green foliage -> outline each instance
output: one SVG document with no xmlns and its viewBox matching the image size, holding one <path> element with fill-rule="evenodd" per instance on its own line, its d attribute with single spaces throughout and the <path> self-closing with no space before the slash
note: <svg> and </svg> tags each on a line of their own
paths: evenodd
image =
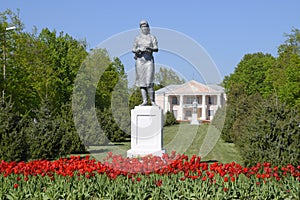
<svg viewBox="0 0 300 200">
<path fill-rule="evenodd" d="M 27 136 L 27 140 L 31 142 L 31 144 L 28 151 L 31 159 L 36 159 L 41 158 L 45 159 L 50 158 L 54 158 L 58 155 L 58 151 L 60 148 L 60 142 L 62 135 L 57 131 L 56 131 L 59 127 L 59 125 L 53 121 L 53 117 L 48 104 L 47 106 L 47 102 L 46 102 L 42 104 L 41 108 L 34 113 L 35 117 L 33 120 L 30 119 L 28 127 L 25 131 Z"/>
<path fill-rule="evenodd" d="M 275 164 L 286 163 L 292 163 L 297 164 L 299 160 L 300 151 L 298 150 L 300 146 L 300 136 L 298 124 L 300 120 L 299 116 L 300 98 L 300 55 L 299 51 L 300 45 L 300 37 L 299 30 L 294 29 L 285 44 L 281 45 L 278 50 L 279 56 L 275 58 L 268 54 L 257 53 L 245 55 L 243 59 L 238 65 L 233 74 L 224 78 L 224 83 L 226 90 L 228 101 L 227 100 L 225 123 L 222 132 L 222 136 L 225 141 L 234 142 L 239 148 L 247 165 L 252 164 L 258 161 L 263 162 L 267 160 L 272 160 Z"/>
<path fill-rule="evenodd" d="M 183 84 L 185 82 L 184 79 L 180 79 L 176 72 L 175 72 L 171 69 L 165 68 L 161 68 L 160 67 L 159 72 L 155 73 L 155 80 L 158 84 L 163 86 L 164 87 L 173 84 Z"/>
<path fill-rule="evenodd" d="M 93 145 L 100 145 L 108 143 L 110 141 L 119 141 L 124 139 L 129 131 L 129 127 L 130 119 L 128 111 L 127 99 L 128 99 L 127 79 L 124 69 L 124 67 L 118 58 L 115 58 L 113 62 L 110 61 L 106 50 L 102 49 L 96 49 L 86 59 L 77 77 L 74 89 L 74 93 L 72 101 L 75 120 L 77 130 L 84 144 L 88 146 Z"/>
<path fill-rule="evenodd" d="M 47 103 L 43 103 L 40 109 L 35 111 L 33 119 L 28 115 L 24 116 L 16 115 L 13 109 L 13 105 L 10 101 L 6 102 L 1 101 L 0 124 L 1 127 L 0 132 L 0 145 L 1 159 L 8 161 L 17 161 L 42 158 L 46 159 L 50 159 L 69 154 L 72 152 L 81 152 L 85 151 L 85 148 L 82 144 L 79 137 L 75 131 L 74 124 L 70 115 L 70 108 L 67 106 L 63 107 L 60 115 L 53 115 L 54 112 L 51 112 Z"/>
<path fill-rule="evenodd" d="M 101 127 L 97 118 L 96 110 L 96 106 L 101 108 L 102 101 L 97 101 L 97 99 L 104 95 L 102 94 L 108 92 L 101 90 L 102 88 L 97 88 L 99 77 L 103 74 L 110 62 L 108 55 L 106 50 L 102 49 L 96 49 L 90 54 L 89 54 L 82 64 L 82 65 L 77 75 L 76 82 L 74 83 L 74 87 L 72 99 L 72 105 L 75 125 L 78 133 L 83 143 L 87 146 L 98 144 L 106 144 L 108 141 Z"/>
<path fill-rule="evenodd" d="M 226 79 L 225 87 L 229 95 L 237 95 L 241 93 L 248 95 L 258 93 L 262 94 L 265 92 L 264 89 L 266 87 L 265 83 L 265 79 L 267 71 L 274 66 L 275 58 L 269 54 L 257 53 L 252 54 L 246 54 L 240 62 L 235 69 L 234 73 L 230 75 L 230 77 Z M 238 90 L 236 91 L 230 91 L 232 90 Z"/>
<path fill-rule="evenodd" d="M 26 137 L 23 131 L 22 130 L 23 122 L 20 117 L 17 113 L 13 112 L 13 103 L 10 101 L 6 102 L 1 99 L 0 102 L 0 160 L 14 161 L 18 161 L 26 159 L 26 152 L 27 146 L 26 141 Z"/>
<path fill-rule="evenodd" d="M 212 119 L 211 125 L 212 125 L 217 128 L 220 132 L 223 130 L 224 126 L 225 119 L 226 113 L 226 106 L 222 106 L 221 108 L 220 106 L 214 116 L 213 121 Z"/>
<path fill-rule="evenodd" d="M 296 167 L 290 165 L 281 167 L 272 165 L 272 163 L 265 163 L 266 166 L 260 164 L 250 169 L 244 168 L 237 163 L 216 163 L 210 165 L 193 157 L 194 160 L 190 159 L 183 160 L 178 158 L 176 161 L 168 160 L 169 165 L 164 165 L 168 174 L 164 173 L 160 168 L 156 170 L 160 173 L 154 173 L 150 170 L 147 174 L 143 173 L 130 173 L 124 175 L 126 172 L 116 170 L 102 163 L 84 159 L 80 162 L 76 161 L 76 165 L 64 159 L 60 162 L 44 164 L 46 172 L 34 163 L 30 163 L 34 168 L 35 175 L 14 174 L 14 173 L 4 176 L 4 172 L 0 176 L 0 181 L 2 184 L 0 190 L 0 198 L 3 199 L 111 199 L 134 199 L 138 200 L 155 199 L 211 199 L 215 200 L 226 199 L 299 199 L 299 190 L 300 184 L 297 173 L 299 172 Z M 156 166 L 158 162 L 149 163 L 154 159 L 148 158 L 144 163 L 144 169 L 152 165 Z M 139 161 L 133 161 L 135 162 L 132 170 L 138 169 L 143 166 Z M 125 163 L 118 163 L 118 158 L 113 158 L 116 165 Z M 84 167 L 80 170 L 75 170 L 79 164 Z M 184 169 L 176 169 L 177 165 Z M 21 166 L 19 170 L 25 171 Z M 28 167 L 27 163 L 22 166 Z M 249 174 L 243 171 L 249 171 Z M 122 161 L 126 163 L 130 161 Z M 55 168 L 55 170 L 49 168 Z"/>
<path fill-rule="evenodd" d="M 69 113 L 71 109 L 62 108 L 62 114 L 59 116 L 55 115 L 47 102 L 43 102 L 39 110 L 35 111 L 33 120 L 30 119 L 28 122 L 28 126 L 25 130 L 28 147 L 28 159 L 52 159 L 70 154 L 73 151 L 77 152 L 84 151 L 85 149 L 75 131 L 73 123 Z"/>
<path fill-rule="evenodd" d="M 117 58 L 115 58 L 113 64 L 114 65 L 119 67 L 116 67 L 118 74 L 118 82 L 117 82 L 111 95 L 112 95 L 111 100 L 111 111 L 113 115 L 113 117 L 115 121 L 121 130 L 128 135 L 129 135 L 130 131 L 130 124 L 131 122 L 129 106 L 129 93 L 127 76 L 124 71 L 124 67 L 121 63 L 121 61 Z"/>
<path fill-rule="evenodd" d="M 45 70 L 47 74 L 48 82 L 44 83 L 44 94 L 46 98 L 51 100 L 55 107 L 59 107 L 63 104 L 69 102 L 72 94 L 73 88 L 73 84 L 80 66 L 83 61 L 87 56 L 87 52 L 85 51 L 86 43 L 81 41 L 76 40 L 67 34 L 60 32 L 57 37 L 56 31 L 49 31 L 47 28 L 42 30 L 38 37 L 38 40 L 47 47 L 46 53 L 48 53 L 46 62 L 48 63 Z"/>
<path fill-rule="evenodd" d="M 0 48 L 1 54 L 7 55 L 0 57 L 1 65 L 6 65 L 6 79 L 3 81 L 3 70 L 0 71 L 0 90 L 5 92 L 6 102 L 9 96 L 11 101 L 3 103 L 3 127 L 1 135 L 3 144 L 2 149 L 6 149 L 2 155 L 7 159 L 26 160 L 33 158 L 52 158 L 75 151 L 84 151 L 85 149 L 76 131 L 71 111 L 70 102 L 76 76 L 80 66 L 87 54 L 85 49 L 86 45 L 85 41 L 79 41 L 62 32 L 58 34 L 54 31 L 50 31 L 46 28 L 39 33 L 35 30 L 31 33 L 23 32 L 23 25 L 18 16 L 20 16 L 7 9 L 7 11 L 0 13 L 0 20 L 1 44 Z M 14 30 L 6 31 L 4 36 L 5 27 L 16 26 Z M 11 152 L 15 152 L 13 156 Z"/>
<path fill-rule="evenodd" d="M 291 34 L 287 34 L 288 38 L 284 44 L 280 45 L 278 50 L 279 54 L 276 64 L 273 68 L 269 70 L 268 75 L 266 78 L 268 82 L 272 84 L 272 88 L 271 92 L 275 92 L 278 96 L 280 101 L 286 103 L 291 106 L 295 105 L 299 106 L 300 104 L 300 44 L 300 31 L 297 29 L 293 29 Z"/>
<path fill-rule="evenodd" d="M 58 131 L 62 133 L 62 138 L 60 142 L 61 144 L 60 154 L 62 154 L 79 153 L 86 152 L 86 148 L 83 144 L 80 138 L 78 133 L 77 133 L 73 119 L 73 113 L 72 115 L 71 105 L 68 103 L 61 106 L 60 113 L 56 114 L 54 121 L 55 119 L 59 125 L 59 129 Z"/>
<path fill-rule="evenodd" d="M 61 32 L 58 37 L 55 31 L 50 32 L 48 29 L 43 29 L 40 34 L 34 33 L 14 32 L 14 34 L 10 33 L 13 42 L 6 44 L 7 59 L 6 60 L 6 70 L 7 78 L 5 82 L 5 90 L 6 95 L 11 95 L 14 102 L 14 109 L 22 113 L 26 113 L 29 109 L 38 109 L 42 99 L 45 99 L 55 107 L 58 108 L 62 105 L 70 101 L 73 88 L 73 84 L 78 70 L 83 60 L 87 54 L 85 50 L 85 43 L 76 40 L 67 34 Z M 0 85 L 2 90 L 4 87 Z"/>
<path fill-rule="evenodd" d="M 99 122 L 104 133 L 107 139 L 112 142 L 117 142 L 124 141 L 127 136 L 128 138 L 128 134 L 126 134 L 126 132 L 122 130 L 116 122 L 112 113 L 111 110 L 107 109 L 103 110 L 105 111 L 98 111 L 98 114 Z"/>
<path fill-rule="evenodd" d="M 176 119 L 173 113 L 169 111 L 167 111 L 167 113 L 165 115 L 165 119 L 164 126 L 168 126 L 173 125 L 178 123 L 176 120 Z"/>
<path fill-rule="evenodd" d="M 143 100 L 142 101 L 142 97 L 140 89 L 141 88 L 135 87 L 131 88 L 130 89 L 130 93 L 129 104 L 129 108 L 130 110 L 134 109 L 134 107 L 139 105 L 141 104 Z"/>
<path fill-rule="evenodd" d="M 298 126 L 300 119 L 299 109 L 289 107 L 279 102 L 275 95 L 267 100 L 260 98 L 256 96 L 256 97 L 248 101 L 252 101 L 251 109 L 248 114 L 244 119 L 236 122 L 235 124 L 240 127 L 239 130 L 241 134 L 236 143 L 241 150 L 242 157 L 244 158 L 246 164 L 250 165 L 257 162 L 264 162 L 271 159 L 274 164 L 279 165 L 283 163 L 291 163 L 296 165 L 299 164 L 300 154 L 300 129 Z"/>
</svg>

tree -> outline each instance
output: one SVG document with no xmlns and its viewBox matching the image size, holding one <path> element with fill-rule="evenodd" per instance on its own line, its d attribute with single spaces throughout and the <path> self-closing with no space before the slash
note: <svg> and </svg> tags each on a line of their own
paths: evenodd
<svg viewBox="0 0 300 200">
<path fill-rule="evenodd" d="M 124 139 L 129 130 L 128 124 L 129 122 L 128 104 L 126 107 L 128 100 L 127 77 L 124 68 L 119 58 L 114 58 L 114 61 L 111 61 L 105 49 L 95 49 L 86 59 L 81 70 L 78 74 L 75 85 L 73 99 L 73 104 L 76 127 L 83 141 L 87 145 L 97 145 L 104 144 L 110 141 L 116 141 Z"/>
<path fill-rule="evenodd" d="M 142 102 L 143 101 L 142 98 L 141 92 L 139 87 L 132 87 L 134 88 L 130 88 L 129 91 L 130 95 L 129 102 L 129 109 L 131 110 L 135 108 L 133 107 L 140 105 Z"/>
<path fill-rule="evenodd" d="M 240 119 L 243 120 L 243 117 L 247 116 L 249 111 L 248 100 L 248 96 L 257 94 L 262 95 L 266 95 L 268 90 L 266 89 L 270 86 L 265 81 L 268 70 L 272 68 L 275 62 L 275 58 L 269 54 L 257 53 L 245 55 L 235 69 L 234 73 L 224 79 L 224 84 L 228 100 L 227 105 L 224 128 L 222 129 L 223 137 L 226 141 L 236 141 L 236 139 L 240 133 L 237 128 L 238 128 L 235 124 L 236 121 Z M 236 132 L 232 129 L 235 127 L 236 128 Z"/>
<path fill-rule="evenodd" d="M 294 108 L 290 108 L 285 104 L 280 102 L 274 94 L 270 99 L 263 99 L 256 96 L 250 96 L 252 104 L 251 108 L 249 111 L 248 115 L 238 122 L 234 123 L 240 125 L 240 132 L 242 133 L 237 140 L 236 143 L 239 148 L 246 165 L 252 165 L 258 162 L 264 162 L 271 159 L 274 165 L 280 165 L 283 163 L 290 163 L 294 165 L 298 164 L 300 157 L 300 130 L 298 126 L 300 120 L 299 109 Z"/>
<path fill-rule="evenodd" d="M 73 94 L 72 99 L 72 105 L 75 125 L 78 133 L 81 139 L 86 146 L 97 144 L 104 144 L 108 142 L 107 138 L 105 136 L 104 132 L 99 124 L 97 117 L 97 112 L 96 107 L 100 110 L 102 102 L 101 101 L 97 101 L 94 99 L 102 96 L 101 89 L 97 90 L 97 87 L 99 79 L 106 69 L 109 64 L 110 64 L 110 60 L 107 51 L 104 49 L 96 49 L 88 55 L 82 64 L 81 68 L 78 73 L 74 86 Z M 104 90 L 105 94 L 107 92 Z"/>
<path fill-rule="evenodd" d="M 165 120 L 166 118 L 164 125 L 164 126 L 168 126 L 172 125 L 177 124 L 176 118 L 175 117 L 173 113 L 169 111 L 167 111 L 167 113 L 165 115 Z"/>
<path fill-rule="evenodd" d="M 226 141 L 234 142 L 240 150 L 243 156 L 245 163 L 249 165 L 270 160 L 275 164 L 290 163 L 297 164 L 299 159 L 300 135 L 299 127 L 300 115 L 299 95 L 300 69 L 299 48 L 300 40 L 299 31 L 293 30 L 285 44 L 281 45 L 278 50 L 279 56 L 275 58 L 268 54 L 257 53 L 245 55 L 233 73 L 229 77 L 225 77 L 224 82 L 228 100 L 227 100 L 225 123 L 221 134 Z"/>
<path fill-rule="evenodd" d="M 280 45 L 278 49 L 279 56 L 277 59 L 276 65 L 274 65 L 273 69 L 269 69 L 266 80 L 272 85 L 272 89 L 270 91 L 277 94 L 280 101 L 285 103 L 291 106 L 300 106 L 300 31 L 297 29 L 292 29 L 292 34 L 286 34 L 287 38 L 288 37 L 284 44 Z"/>
<path fill-rule="evenodd" d="M 114 58 L 114 61 L 106 65 L 103 74 L 102 73 L 101 76 L 97 86 L 96 95 L 96 105 L 100 110 L 104 110 L 104 108 L 111 108 L 112 93 L 113 93 L 117 84 L 118 84 L 120 80 L 121 82 L 127 78 L 125 72 L 124 67 L 121 62 L 119 58 Z M 126 85 L 126 82 L 122 83 Z M 126 96 L 126 91 L 124 91 Z"/>
<path fill-rule="evenodd" d="M 38 40 L 48 47 L 47 50 L 48 55 L 47 57 L 49 65 L 44 69 L 49 78 L 45 84 L 45 97 L 54 103 L 54 107 L 58 107 L 70 101 L 71 96 L 73 91 L 73 84 L 79 69 L 83 61 L 87 57 L 86 46 L 86 42 L 76 40 L 69 35 L 62 32 L 57 35 L 56 31 L 49 31 L 47 28 L 42 30 L 38 37 Z"/>
<path fill-rule="evenodd" d="M 160 67 L 159 72 L 155 73 L 155 80 L 157 83 L 157 84 L 162 86 L 163 87 L 168 86 L 166 85 L 177 84 L 183 84 L 185 81 L 178 76 L 176 72 L 171 69 L 165 68 L 161 68 Z"/>
<path fill-rule="evenodd" d="M 73 84 L 78 70 L 82 62 L 86 55 L 85 46 L 85 42 L 80 42 L 74 39 L 67 34 L 60 33 L 57 38 L 55 30 L 51 32 L 47 29 L 43 29 L 40 34 L 35 33 L 15 32 L 12 39 L 10 39 L 12 42 L 6 45 L 7 52 L 11 53 L 6 60 L 6 71 L 5 92 L 7 96 L 11 95 L 14 102 L 14 108 L 22 113 L 24 113 L 31 109 L 37 109 L 42 99 L 47 99 L 54 108 L 58 108 L 62 105 L 70 101 L 73 89 Z M 4 85 L 0 86 L 3 90 Z"/>
<path fill-rule="evenodd" d="M 129 98 L 129 93 L 127 75 L 126 75 L 124 66 L 121 62 L 119 58 L 115 58 L 113 62 L 113 64 L 117 70 L 118 74 L 118 81 L 116 84 L 112 93 L 111 104 L 111 111 L 115 121 L 119 128 L 119 129 L 123 131 L 121 138 L 122 137 L 128 137 L 130 133 L 130 119 Z"/>
<path fill-rule="evenodd" d="M 34 111 L 34 119 L 28 118 L 28 128 L 24 131 L 26 132 L 27 140 L 30 144 L 28 151 L 29 159 L 52 159 L 57 157 L 60 153 L 60 149 L 61 145 L 60 142 L 62 138 L 62 134 L 59 130 L 59 125 L 54 119 L 53 113 L 49 108 L 49 104 L 46 102 L 42 102 L 40 109 Z"/>
<path fill-rule="evenodd" d="M 18 114 L 14 112 L 13 108 L 13 104 L 10 99 L 5 101 L 2 98 L 0 101 L 0 160 L 12 161 L 16 161 L 25 160 L 27 155 L 26 156 L 27 145 L 26 140 L 26 136 L 22 130 L 25 124 L 22 119 Z"/>
<path fill-rule="evenodd" d="M 241 91 L 239 92 L 237 91 L 235 92 L 242 93 L 249 95 L 257 93 L 264 95 L 266 86 L 265 80 L 267 71 L 273 67 L 275 63 L 275 59 L 272 55 L 259 52 L 259 53 L 250 54 L 246 54 L 236 67 L 234 73 L 229 76 L 229 78 L 226 78 L 225 87 L 226 91 L 230 96 L 231 94 L 230 90 L 238 86 Z"/>
</svg>

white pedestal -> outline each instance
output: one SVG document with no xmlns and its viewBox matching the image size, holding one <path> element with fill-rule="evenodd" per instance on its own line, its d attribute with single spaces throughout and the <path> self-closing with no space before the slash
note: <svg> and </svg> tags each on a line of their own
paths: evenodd
<svg viewBox="0 0 300 200">
<path fill-rule="evenodd" d="M 150 154 L 158 156 L 163 156 L 161 155 L 166 151 L 162 149 L 163 143 L 163 137 L 162 133 L 163 129 L 163 125 L 162 110 L 157 106 L 136 106 L 131 112 L 131 149 L 127 151 L 127 157 L 134 157 L 145 156 Z"/>
<path fill-rule="evenodd" d="M 197 118 L 197 113 L 193 113 L 192 115 L 192 119 L 190 124 L 193 125 L 199 125 L 199 122 Z"/>
</svg>

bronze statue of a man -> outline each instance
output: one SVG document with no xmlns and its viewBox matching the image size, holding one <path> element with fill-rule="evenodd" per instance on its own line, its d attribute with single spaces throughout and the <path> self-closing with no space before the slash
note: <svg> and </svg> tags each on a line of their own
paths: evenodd
<svg viewBox="0 0 300 200">
<path fill-rule="evenodd" d="M 154 78 L 154 73 L 155 69 L 154 64 L 153 52 L 158 52 L 158 43 L 156 38 L 154 35 L 150 34 L 150 30 L 148 22 L 143 20 L 140 24 L 141 33 L 135 38 L 133 47 L 132 51 L 135 55 L 134 57 L 136 61 L 135 65 L 136 75 L 136 83 L 135 81 L 136 86 L 140 88 L 143 100 L 141 106 L 144 106 L 148 104 L 148 99 L 147 97 L 148 95 L 151 102 L 151 105 L 155 105 Z"/>
</svg>

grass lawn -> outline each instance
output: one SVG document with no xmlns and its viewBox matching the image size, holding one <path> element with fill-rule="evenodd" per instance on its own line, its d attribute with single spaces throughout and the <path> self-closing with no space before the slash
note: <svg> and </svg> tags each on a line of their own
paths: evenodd
<svg viewBox="0 0 300 200">
<path fill-rule="evenodd" d="M 220 136 L 220 132 L 215 128 L 209 124 L 193 125 L 186 123 L 182 123 L 168 127 L 164 127 L 163 132 L 163 148 L 166 149 L 167 153 L 171 153 L 173 151 L 190 156 L 195 155 L 201 156 L 203 161 L 212 162 L 216 161 L 224 163 L 236 162 L 243 165 L 241 157 L 237 149 L 234 144 L 230 143 L 226 143 L 222 140 Z M 113 145 L 99 146 L 92 146 L 88 149 L 91 155 L 100 160 L 105 157 L 106 157 L 108 152 L 113 152 L 113 154 L 120 154 L 126 157 L 126 153 L 130 148 L 130 140 L 121 143 L 117 143 Z"/>
</svg>

